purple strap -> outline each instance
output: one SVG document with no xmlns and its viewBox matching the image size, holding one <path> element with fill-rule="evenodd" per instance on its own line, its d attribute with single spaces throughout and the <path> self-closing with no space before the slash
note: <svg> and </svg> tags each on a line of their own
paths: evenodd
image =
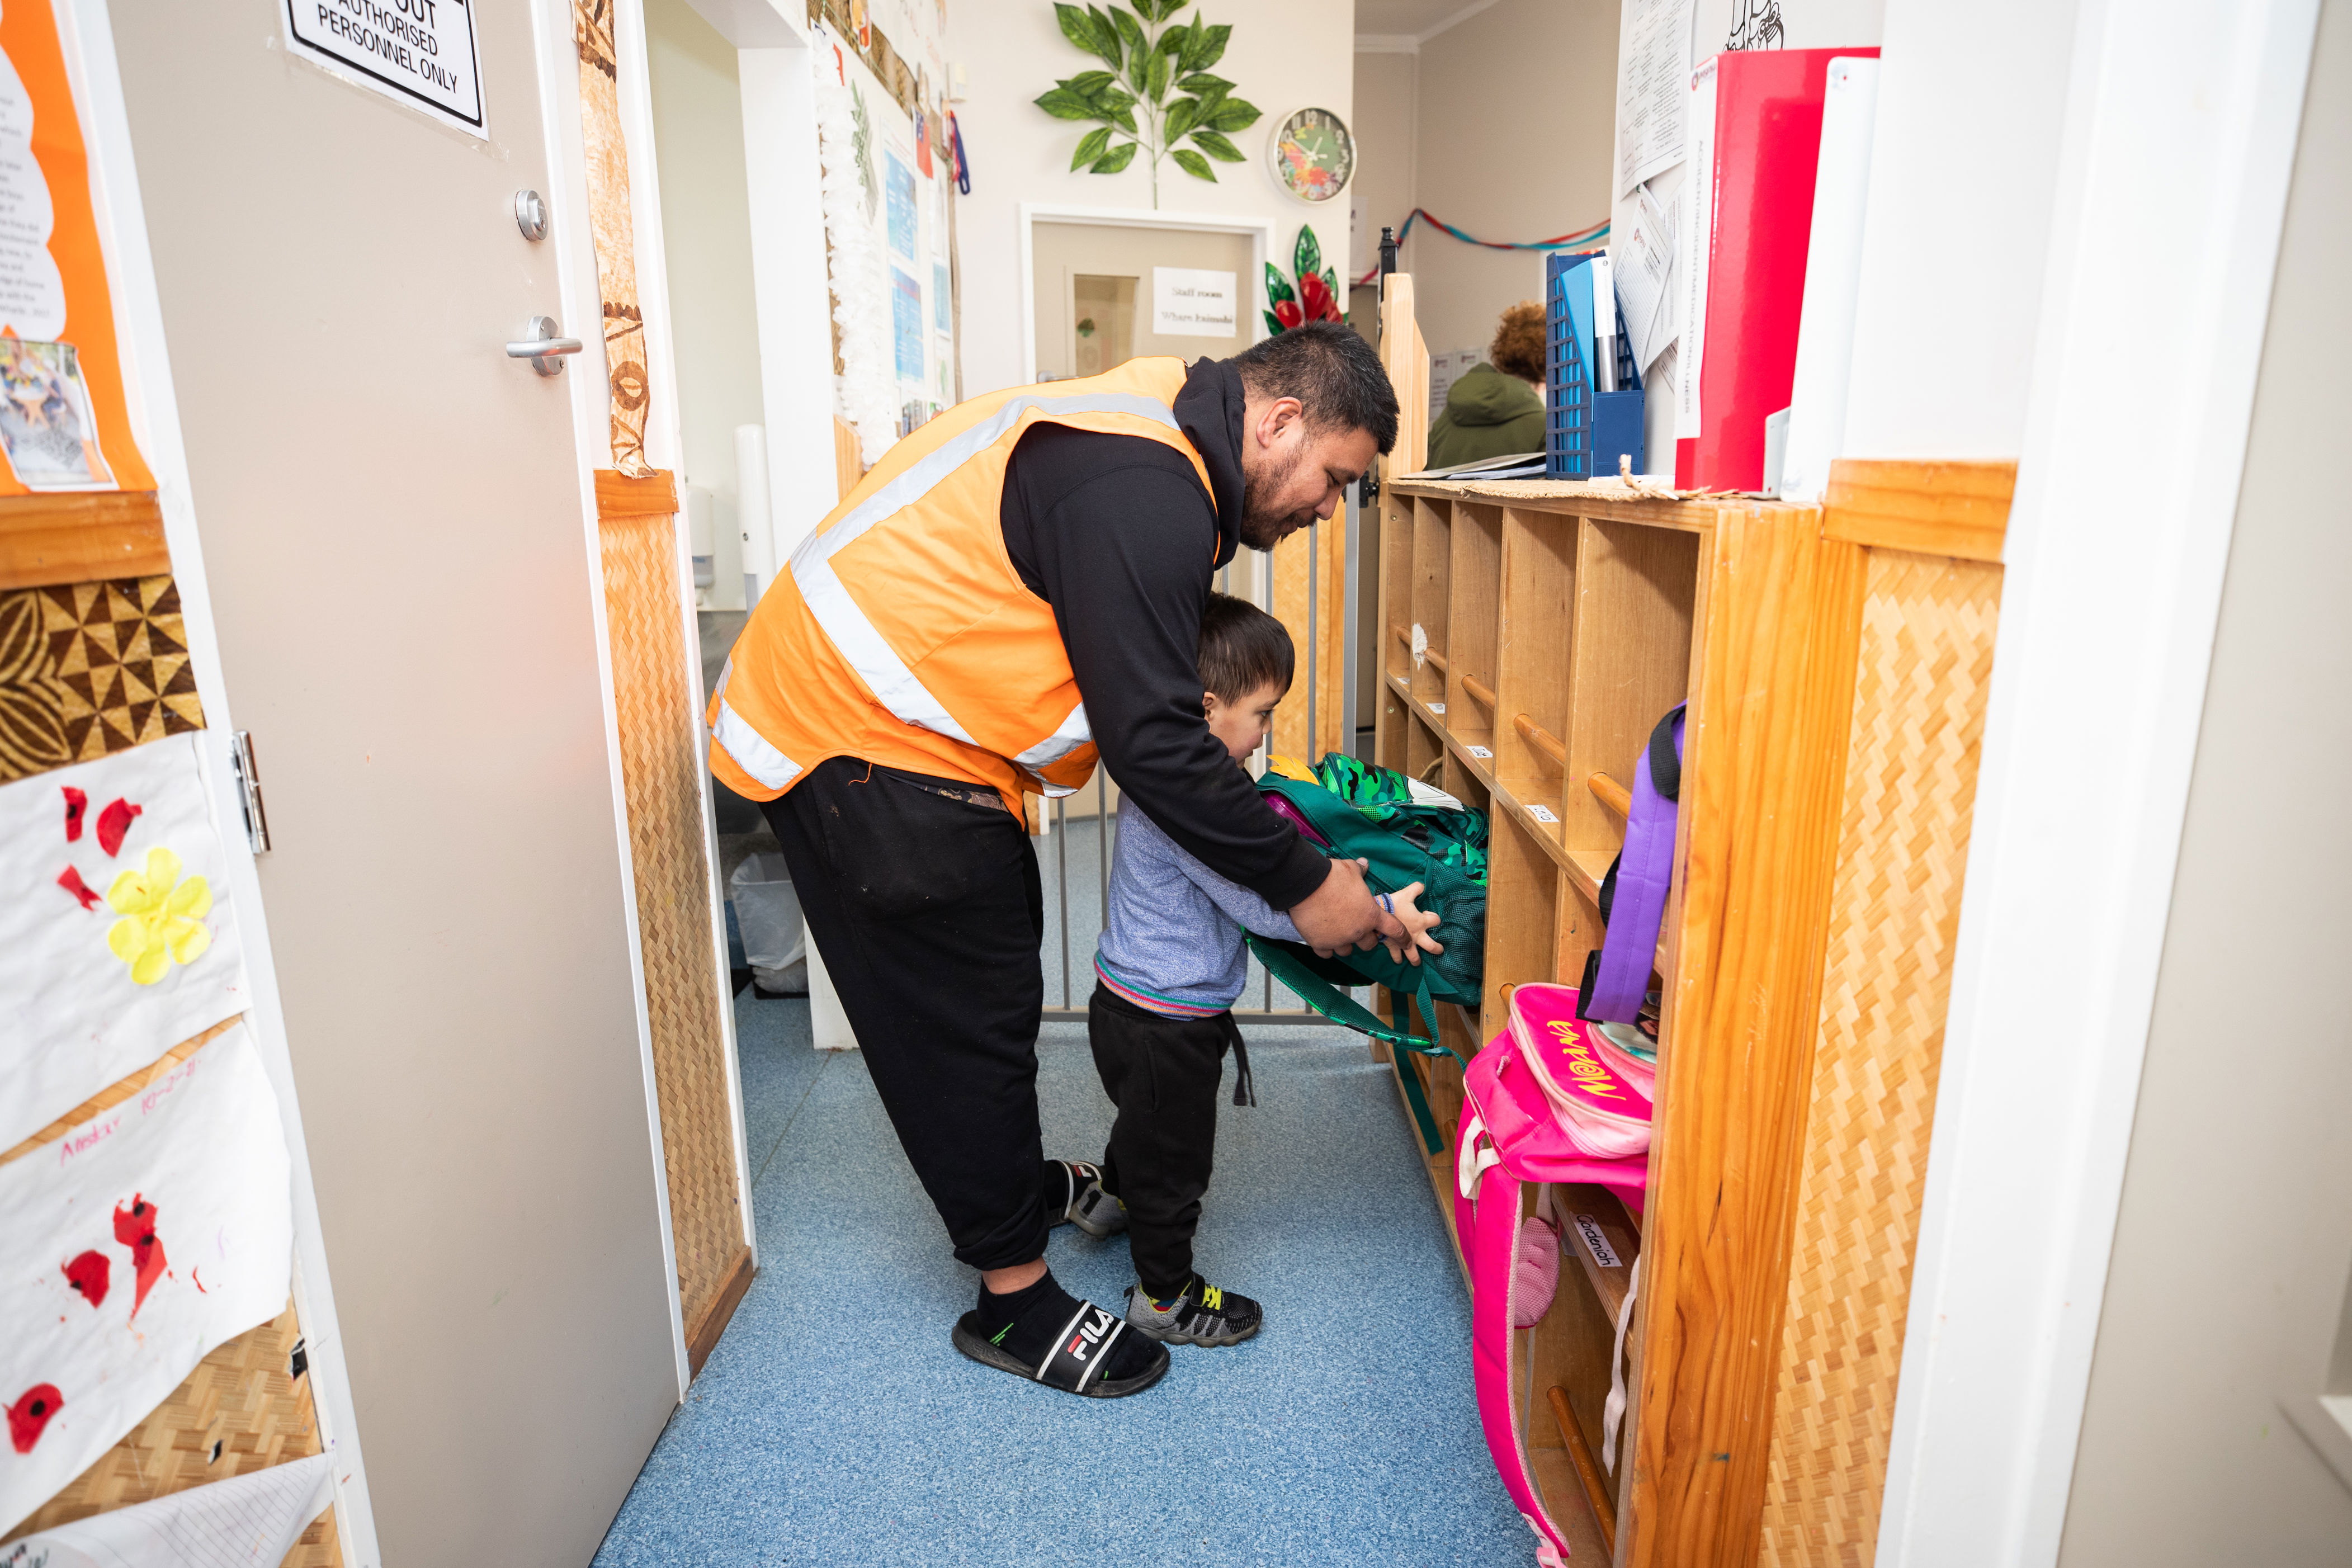
<svg viewBox="0 0 2352 1568">
<path fill-rule="evenodd" d="M 1676 803 L 1661 796 L 1653 781 L 1650 747 L 1644 746 L 1636 764 L 1623 850 L 1617 868 L 1615 890 L 1591 995 L 1580 999 L 1580 1016 L 1597 1021 L 1636 1022 L 1645 998 L 1670 885 L 1675 841 Z M 1683 751 L 1684 716 L 1679 710 L 1671 718 L 1674 754 L 1679 762 Z"/>
</svg>

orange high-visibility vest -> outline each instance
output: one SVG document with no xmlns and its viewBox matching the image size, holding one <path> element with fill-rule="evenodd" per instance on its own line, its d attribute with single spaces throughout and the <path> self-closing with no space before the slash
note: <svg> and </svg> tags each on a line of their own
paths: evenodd
<svg viewBox="0 0 2352 1568">
<path fill-rule="evenodd" d="M 1068 795 L 1090 778 L 1097 754 L 1052 607 L 1021 583 L 1002 539 L 1001 499 L 1008 461 L 1023 433 L 1038 421 L 1158 440 L 1185 454 L 1210 489 L 1206 462 L 1180 430 L 1172 405 L 1187 374 L 1181 359 L 1135 359 L 1101 376 L 1001 391 L 960 404 L 899 441 L 800 545 L 761 598 L 735 647 L 708 710 L 713 774 L 751 800 L 777 799 L 822 761 L 839 755 L 995 787 L 1016 814 L 1023 792 Z"/>
</svg>

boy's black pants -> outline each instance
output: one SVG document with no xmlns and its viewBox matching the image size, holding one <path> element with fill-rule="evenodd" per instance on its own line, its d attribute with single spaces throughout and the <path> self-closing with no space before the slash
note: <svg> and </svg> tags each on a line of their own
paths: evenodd
<svg viewBox="0 0 2352 1568">
<path fill-rule="evenodd" d="M 1123 1201 L 1128 1213 L 1132 1259 L 1143 1289 L 1162 1300 L 1177 1296 L 1192 1276 L 1192 1239 L 1211 1175 L 1223 1058 L 1229 1045 L 1243 1051 L 1238 1027 L 1229 1011 L 1201 1018 L 1176 1018 L 1141 1009 L 1097 984 L 1089 1005 L 1089 1040 L 1103 1088 L 1118 1110 L 1102 1163 L 1105 1189 Z"/>
</svg>

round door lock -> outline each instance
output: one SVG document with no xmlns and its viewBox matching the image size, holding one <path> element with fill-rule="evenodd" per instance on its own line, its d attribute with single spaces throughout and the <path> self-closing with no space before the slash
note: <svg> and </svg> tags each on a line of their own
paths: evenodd
<svg viewBox="0 0 2352 1568">
<path fill-rule="evenodd" d="M 514 199 L 514 215 L 522 237 L 528 241 L 538 242 L 545 239 L 549 231 L 549 218 L 545 202 L 538 191 L 526 189 L 516 193 Z"/>
</svg>

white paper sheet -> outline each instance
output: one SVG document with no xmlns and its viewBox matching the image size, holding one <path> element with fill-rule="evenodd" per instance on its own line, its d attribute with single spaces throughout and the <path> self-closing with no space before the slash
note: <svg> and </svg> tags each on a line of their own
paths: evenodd
<svg viewBox="0 0 2352 1568">
<path fill-rule="evenodd" d="M 1680 331 L 1679 260 L 1675 225 L 1675 207 L 1658 201 L 1646 183 L 1635 192 L 1633 223 L 1621 243 L 1612 247 L 1613 275 L 1625 321 L 1629 342 L 1636 364 L 1646 377 L 1660 355 L 1675 342 Z"/>
<path fill-rule="evenodd" d="M 1680 162 L 1684 156 L 1684 117 L 1692 57 L 1694 0 L 1622 0 L 1617 113 L 1619 162 L 1616 193 L 1621 198 L 1655 174 Z"/>
<path fill-rule="evenodd" d="M 277 1101 L 245 1025 L 236 1025 L 129 1100 L 0 1167 L 0 1402 L 8 1407 L 11 1450 L 0 1453 L 0 1533 L 5 1533 L 147 1416 L 212 1349 L 283 1311 L 289 1295 L 292 1234 L 289 1160 Z"/>
<path fill-rule="evenodd" d="M 1681 338 L 1675 431 L 1677 440 L 1696 438 L 1702 434 L 1703 412 L 1701 402 L 1712 235 L 1717 86 L 1716 60 L 1710 59 L 1691 74 L 1688 114 L 1690 159 L 1682 189 L 1684 197 L 1676 221 L 1682 274 L 1677 285 L 1683 295 L 1682 314 L 1685 326 Z"/>
<path fill-rule="evenodd" d="M 228 864 L 200 768 L 196 734 L 188 733 L 0 786 L 0 883 L 8 892 L 0 901 L 0 1150 L 5 1150 L 179 1043 L 247 1007 L 249 992 L 225 877 Z M 135 888 L 117 885 L 125 873 L 174 870 L 168 861 L 150 861 L 159 848 L 178 861 L 163 907 L 140 918 L 152 937 L 179 936 L 144 952 L 154 976 L 147 984 L 110 942 L 126 914 L 112 904 L 131 904 Z M 209 939 L 200 942 L 180 921 L 192 921 Z M 78 826 L 71 816 L 75 795 L 81 799 Z"/>
<path fill-rule="evenodd" d="M 1815 502 L 1824 496 L 1831 463 L 1842 453 L 1847 411 L 1862 248 L 1880 64 L 1876 58 L 1838 58 L 1830 63 L 1789 424 L 1780 494 L 1794 501 Z"/>
<path fill-rule="evenodd" d="M 0 1568 L 275 1568 L 331 1500 L 331 1460 L 320 1453 L 29 1535 L 0 1550 Z"/>
</svg>

